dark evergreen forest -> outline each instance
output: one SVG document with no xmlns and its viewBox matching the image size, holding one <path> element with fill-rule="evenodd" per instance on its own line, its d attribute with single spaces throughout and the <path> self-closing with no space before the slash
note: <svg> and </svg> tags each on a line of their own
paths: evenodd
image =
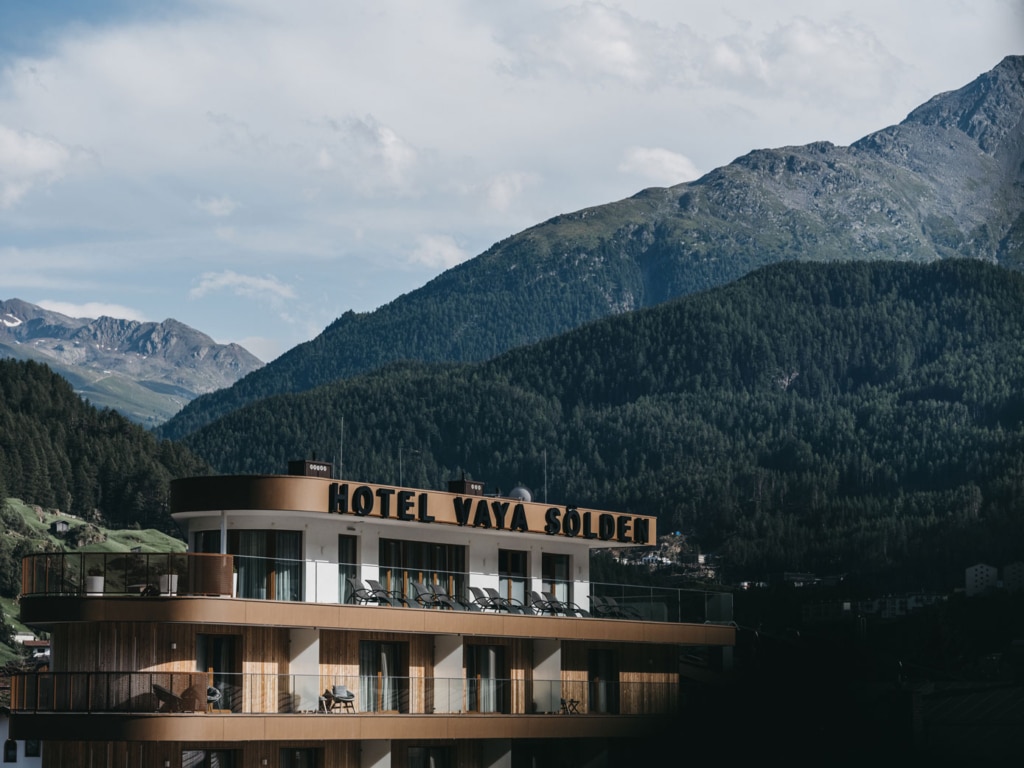
<svg viewBox="0 0 1024 768">
<path fill-rule="evenodd" d="M 510 352 L 484 363 L 451 365 L 399 364 L 300 394 L 276 396 L 244 408 L 185 438 L 185 444 L 222 472 L 282 472 L 290 459 L 316 454 L 322 458 L 343 456 L 346 478 L 436 488 L 463 472 L 503 489 L 523 481 L 543 500 L 545 468 L 549 501 L 659 515 L 661 531 L 683 530 L 705 549 L 724 555 L 729 579 L 795 569 L 874 576 L 893 586 L 950 586 L 962 579 L 963 567 L 979 560 L 1002 564 L 1024 556 L 1024 276 L 976 261 L 952 260 L 925 265 L 888 262 L 829 264 L 789 263 L 768 267 L 730 285 L 657 307 L 602 320 L 554 339 Z"/>
<path fill-rule="evenodd" d="M 39 363 L 0 359 L 0 500 L 10 496 L 48 508 L 54 508 L 115 528 L 137 525 L 173 533 L 177 530 L 167 511 L 169 481 L 173 477 L 207 473 L 210 468 L 181 445 L 160 440 L 110 409 L 98 410 L 78 396 L 67 381 Z"/>
</svg>

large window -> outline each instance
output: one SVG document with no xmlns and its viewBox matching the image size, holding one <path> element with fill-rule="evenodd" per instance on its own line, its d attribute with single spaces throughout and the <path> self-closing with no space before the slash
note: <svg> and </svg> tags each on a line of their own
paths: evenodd
<svg viewBox="0 0 1024 768">
<path fill-rule="evenodd" d="M 302 600 L 302 533 L 297 531 L 257 530 L 233 530 L 228 532 L 227 552 L 235 556 L 238 580 L 237 596 L 241 598 L 298 601 Z M 220 553 L 220 531 L 200 531 L 195 534 L 194 551 L 202 553 Z"/>
<path fill-rule="evenodd" d="M 526 551 L 499 550 L 499 586 L 500 592 L 503 597 L 517 601 L 524 604 L 528 602 L 526 598 L 527 570 L 527 555 Z"/>
<path fill-rule="evenodd" d="M 379 711 L 408 712 L 408 648 L 406 643 L 393 642 L 361 641 L 359 649 L 360 699 L 360 710 L 364 712 Z"/>
<path fill-rule="evenodd" d="M 399 592 L 407 596 L 413 594 L 410 583 L 414 581 L 442 586 L 450 595 L 466 596 L 466 562 L 464 546 L 412 541 L 380 539 L 379 558 L 381 579 L 386 589 Z"/>
<path fill-rule="evenodd" d="M 552 593 L 559 601 L 572 602 L 572 594 L 570 576 L 570 556 L 544 553 L 542 557 L 542 572 L 543 588 L 546 593 Z"/>
</svg>

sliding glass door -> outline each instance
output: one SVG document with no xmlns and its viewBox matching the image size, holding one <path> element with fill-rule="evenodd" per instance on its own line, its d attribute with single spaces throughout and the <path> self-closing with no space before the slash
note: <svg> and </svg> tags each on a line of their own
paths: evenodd
<svg viewBox="0 0 1024 768">
<path fill-rule="evenodd" d="M 232 530 L 228 532 L 227 553 L 234 555 L 238 581 L 237 595 L 239 598 L 302 601 L 302 533 L 298 531 L 257 530 Z M 194 536 L 195 552 L 218 553 L 221 548 L 219 531 L 200 531 Z"/>
<path fill-rule="evenodd" d="M 379 711 L 404 712 L 408 711 L 408 678 L 407 643 L 394 642 L 361 641 L 359 648 L 360 700 L 360 710 L 364 712 Z"/>
<path fill-rule="evenodd" d="M 506 702 L 507 687 L 504 647 L 495 645 L 467 645 L 465 649 L 466 657 L 467 697 L 467 710 L 474 712 L 509 712 Z"/>
</svg>

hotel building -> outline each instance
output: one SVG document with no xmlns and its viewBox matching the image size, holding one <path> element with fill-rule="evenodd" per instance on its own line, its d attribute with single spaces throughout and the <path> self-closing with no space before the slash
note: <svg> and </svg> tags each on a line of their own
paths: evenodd
<svg viewBox="0 0 1024 768">
<path fill-rule="evenodd" d="M 49 553 L 23 560 L 22 621 L 51 635 L 51 669 L 13 679 L 11 737 L 43 740 L 43 766 L 290 768 L 407 768 L 602 766 L 635 756 L 649 736 L 676 727 L 685 685 L 681 659 L 727 656 L 736 641 L 733 625 L 707 622 L 705 593 L 591 584 L 590 554 L 595 548 L 651 545 L 657 539 L 655 518 L 534 502 L 522 488 L 503 498 L 484 495 L 482 483 L 459 480 L 441 492 L 333 480 L 330 465 L 292 461 L 288 475 L 194 477 L 172 483 L 171 514 L 187 535 L 188 553 L 120 554 Z"/>
</svg>

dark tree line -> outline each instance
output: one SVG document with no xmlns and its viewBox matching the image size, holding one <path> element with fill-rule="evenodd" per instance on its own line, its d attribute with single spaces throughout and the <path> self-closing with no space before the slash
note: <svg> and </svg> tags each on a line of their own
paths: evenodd
<svg viewBox="0 0 1024 768">
<path fill-rule="evenodd" d="M 98 410 L 77 396 L 68 382 L 42 364 L 0 359 L 0 498 L 13 497 L 48 508 L 55 508 L 117 528 L 136 524 L 172 532 L 175 528 L 168 515 L 168 483 L 175 476 L 207 473 L 210 468 L 181 445 L 160 440 L 112 410 Z"/>
</svg>

